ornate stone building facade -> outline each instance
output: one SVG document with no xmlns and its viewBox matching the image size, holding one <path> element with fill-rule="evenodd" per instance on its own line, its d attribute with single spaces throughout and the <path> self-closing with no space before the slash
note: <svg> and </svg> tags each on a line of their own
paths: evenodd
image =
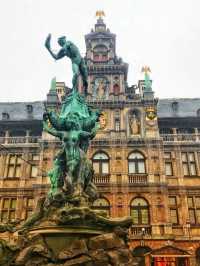
<svg viewBox="0 0 200 266">
<path fill-rule="evenodd" d="M 88 154 L 92 161 L 95 172 L 94 181 L 98 188 L 101 196 L 94 204 L 94 208 L 107 210 L 108 214 L 113 217 L 132 216 L 133 224 L 129 233 L 129 245 L 139 265 L 148 265 L 152 263 L 156 265 L 200 265 L 200 98 L 192 99 L 156 99 L 149 79 L 140 80 L 137 85 L 129 87 L 127 82 L 128 64 L 116 55 L 116 35 L 112 34 L 100 16 L 91 32 L 85 36 L 86 48 L 86 59 L 89 76 L 89 86 L 87 100 L 90 105 L 101 109 L 100 129 L 96 137 L 91 143 Z M 53 159 L 60 147 L 59 140 L 42 131 L 42 116 L 45 109 L 43 102 L 31 102 L 27 103 L 0 103 L 0 218 L 1 222 L 26 219 L 34 210 L 37 200 L 49 190 L 49 184 L 47 173 L 52 165 Z M 56 88 L 51 88 L 47 96 L 46 107 L 59 110 L 60 103 L 69 90 L 63 82 L 57 82 Z M 79 91 L 83 94 L 81 79 L 79 85 Z M 143 72 L 148 75 L 146 67 Z"/>
</svg>

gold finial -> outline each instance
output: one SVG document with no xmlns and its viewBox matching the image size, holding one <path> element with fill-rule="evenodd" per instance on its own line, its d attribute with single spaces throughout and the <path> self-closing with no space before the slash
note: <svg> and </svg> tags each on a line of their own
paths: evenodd
<svg viewBox="0 0 200 266">
<path fill-rule="evenodd" d="M 96 12 L 96 17 L 101 18 L 105 16 L 105 14 L 103 10 L 99 10 L 97 11 Z"/>
<path fill-rule="evenodd" d="M 150 68 L 151 67 L 146 66 L 142 67 L 141 73 L 142 72 L 144 72 L 146 74 L 150 72 L 151 72 Z"/>
</svg>

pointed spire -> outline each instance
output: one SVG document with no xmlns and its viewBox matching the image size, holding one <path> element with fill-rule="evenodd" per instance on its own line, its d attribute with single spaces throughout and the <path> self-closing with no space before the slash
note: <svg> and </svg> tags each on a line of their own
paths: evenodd
<svg viewBox="0 0 200 266">
<path fill-rule="evenodd" d="M 149 73 L 151 72 L 150 67 L 146 66 L 142 67 L 142 68 L 141 72 L 144 73 L 145 90 L 151 90 L 152 80 L 151 82 Z"/>
<path fill-rule="evenodd" d="M 52 92 L 56 92 L 56 77 L 54 77 L 53 79 L 52 77 L 50 90 Z"/>
<path fill-rule="evenodd" d="M 98 10 L 97 12 L 96 10 L 97 23 L 95 25 L 95 32 L 105 32 L 106 30 L 106 26 L 103 20 L 103 17 L 105 17 L 105 14 L 103 10 Z"/>
</svg>

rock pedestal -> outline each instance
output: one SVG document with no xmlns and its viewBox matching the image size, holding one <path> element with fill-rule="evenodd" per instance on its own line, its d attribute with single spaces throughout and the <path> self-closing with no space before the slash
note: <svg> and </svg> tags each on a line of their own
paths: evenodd
<svg viewBox="0 0 200 266">
<path fill-rule="evenodd" d="M 33 216 L 22 225 L 17 228 L 15 234 L 18 235 L 17 239 L 16 246 L 11 246 L 4 242 L 4 249 L 0 258 L 0 265 L 5 266 L 11 265 L 22 266 L 34 266 L 38 265 L 59 266 L 123 266 L 134 265 L 134 261 L 127 244 L 127 231 L 132 222 L 131 217 L 117 218 L 110 218 L 105 216 L 105 213 L 94 210 L 87 206 L 75 206 L 65 202 L 60 205 L 55 207 L 55 202 L 51 202 L 50 204 L 45 206 L 45 201 L 41 200 L 37 209 Z M 9 253 L 8 260 L 3 256 Z"/>
</svg>

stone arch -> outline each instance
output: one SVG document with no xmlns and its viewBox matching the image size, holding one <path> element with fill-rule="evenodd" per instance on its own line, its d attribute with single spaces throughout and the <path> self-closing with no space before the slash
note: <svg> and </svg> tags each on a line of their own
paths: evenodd
<svg viewBox="0 0 200 266">
<path fill-rule="evenodd" d="M 152 251 L 152 249 L 150 247 L 146 246 L 138 246 L 134 248 L 132 252 L 132 254 L 135 258 L 135 260 L 138 266 L 145 266 L 145 254 L 146 254 Z"/>
<path fill-rule="evenodd" d="M 105 212 L 106 212 L 106 213 L 109 217 L 110 213 L 110 206 L 111 208 L 109 200 L 105 197 L 101 197 L 97 199 L 93 202 L 92 208 L 96 210 L 101 210 Z"/>
</svg>

